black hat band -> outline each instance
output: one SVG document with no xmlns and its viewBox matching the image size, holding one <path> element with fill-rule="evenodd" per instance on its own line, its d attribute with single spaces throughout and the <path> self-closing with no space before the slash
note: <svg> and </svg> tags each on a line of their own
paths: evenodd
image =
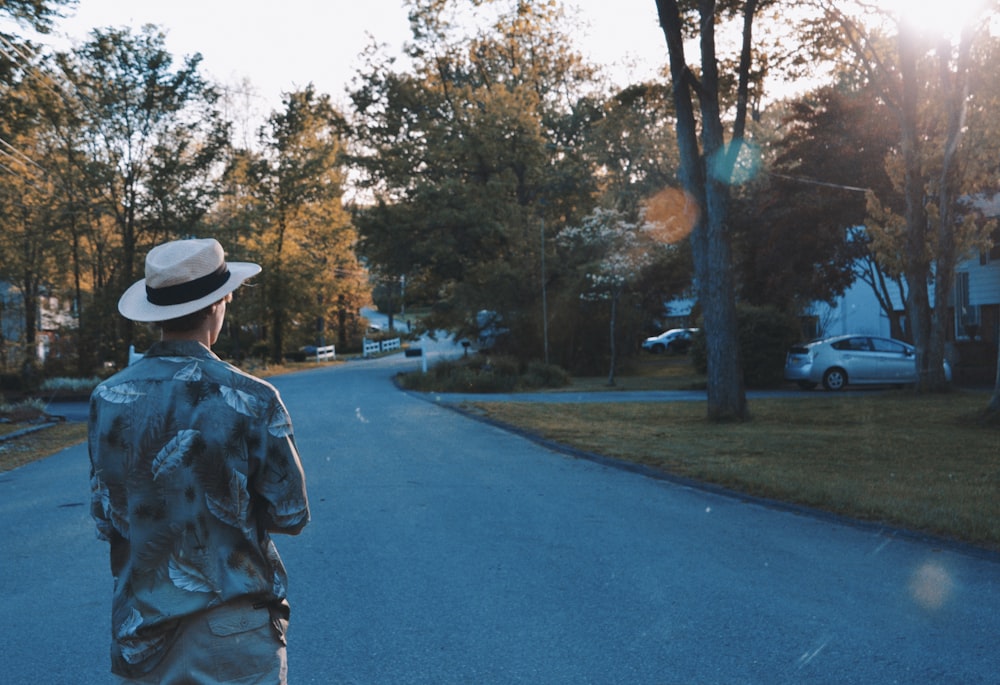
<svg viewBox="0 0 1000 685">
<path fill-rule="evenodd" d="M 167 306 L 188 303 L 199 299 L 213 292 L 225 284 L 231 275 L 224 262 L 216 271 L 191 281 L 175 285 L 156 288 L 146 285 L 147 300 L 152 304 L 160 306 Z"/>
</svg>

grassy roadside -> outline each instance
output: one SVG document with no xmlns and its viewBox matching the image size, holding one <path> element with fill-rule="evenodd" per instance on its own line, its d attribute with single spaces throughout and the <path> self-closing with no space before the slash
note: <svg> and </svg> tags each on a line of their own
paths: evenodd
<svg viewBox="0 0 1000 685">
<path fill-rule="evenodd" d="M 798 399 L 753 400 L 751 422 L 716 425 L 706 422 L 704 402 L 560 404 L 478 402 L 470 408 L 486 416 L 580 450 L 639 463 L 673 474 L 760 496 L 963 541 L 1000 551 L 1000 429 L 980 427 L 974 419 L 989 399 L 987 393 L 962 391 L 936 396 L 918 396 L 904 390 L 848 396 L 819 393 L 805 401 Z"/>
<path fill-rule="evenodd" d="M 60 423 L 32 433 L 0 442 L 0 474 L 36 460 L 50 456 L 63 449 L 83 442 L 86 438 L 86 425 L 82 423 Z M 4 424 L 1 435 L 28 427 L 24 425 Z"/>
</svg>

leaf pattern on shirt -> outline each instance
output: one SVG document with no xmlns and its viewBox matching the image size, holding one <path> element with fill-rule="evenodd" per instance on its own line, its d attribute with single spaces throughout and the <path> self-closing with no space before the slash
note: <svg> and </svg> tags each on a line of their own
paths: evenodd
<svg viewBox="0 0 1000 685">
<path fill-rule="evenodd" d="M 131 664 L 135 664 L 140 663 L 162 649 L 166 642 L 164 636 L 159 636 L 145 640 L 132 640 L 119 642 L 119 648 L 125 661 Z"/>
<path fill-rule="evenodd" d="M 201 380 L 202 376 L 201 366 L 197 361 L 193 361 L 173 375 L 174 381 L 189 382 L 195 382 Z"/>
<path fill-rule="evenodd" d="M 96 390 L 99 397 L 104 400 L 116 404 L 127 404 L 137 401 L 145 395 L 134 382 L 125 382 L 114 386 L 104 385 L 99 385 Z"/>
<path fill-rule="evenodd" d="M 213 584 L 207 576 L 198 568 L 180 557 L 172 555 L 168 564 L 168 574 L 175 587 L 190 592 L 203 592 L 210 593 L 215 591 Z"/>
<path fill-rule="evenodd" d="M 159 531 L 153 536 L 145 540 L 141 548 L 136 551 L 135 558 L 147 567 L 165 567 L 185 527 L 176 521 L 164 529 Z"/>
<path fill-rule="evenodd" d="M 128 663 L 133 664 L 141 662 L 163 647 L 166 639 L 162 636 L 154 636 L 150 638 L 138 638 L 137 633 L 143 622 L 143 618 L 137 609 L 133 607 L 128 617 L 119 627 L 116 636 L 122 656 Z"/>
<path fill-rule="evenodd" d="M 281 405 L 277 405 L 272 413 L 268 426 L 268 430 L 271 435 L 278 438 L 286 438 L 292 435 L 292 430 L 291 419 L 287 411 Z"/>
<path fill-rule="evenodd" d="M 108 488 L 108 494 L 106 516 L 110 520 L 113 527 L 122 538 L 126 539 L 130 539 L 130 522 L 127 513 L 127 506 L 122 499 L 120 504 L 116 505 L 116 498 Z"/>
<path fill-rule="evenodd" d="M 216 518 L 229 525 L 236 528 L 245 529 L 248 515 L 250 496 L 247 487 L 247 477 L 240 472 L 233 470 L 230 476 L 228 484 L 228 491 L 224 496 L 216 497 L 210 494 L 206 494 L 206 503 L 209 510 Z"/>
<path fill-rule="evenodd" d="M 291 527 L 296 525 L 302 521 L 306 515 L 306 505 L 304 501 L 298 500 L 287 500 L 279 503 L 275 508 L 274 513 L 274 521 L 279 525 L 285 527 Z"/>
<path fill-rule="evenodd" d="M 143 624 L 143 619 L 139 611 L 134 606 L 128 616 L 118 628 L 116 635 L 117 639 L 126 639 L 135 637 L 139 628 Z"/>
<path fill-rule="evenodd" d="M 196 430 L 182 430 L 160 450 L 152 462 L 152 472 L 154 480 L 178 467 L 193 445 L 195 440 L 201 433 Z"/>
<path fill-rule="evenodd" d="M 239 413 L 249 417 L 256 417 L 258 413 L 258 403 L 256 398 L 248 393 L 228 386 L 222 385 L 220 389 L 221 394 L 227 405 Z"/>
<path fill-rule="evenodd" d="M 97 535 L 100 540 L 110 541 L 114 528 L 110 521 L 110 493 L 97 474 L 91 476 L 90 482 L 91 494 L 91 511 L 96 520 Z"/>
</svg>

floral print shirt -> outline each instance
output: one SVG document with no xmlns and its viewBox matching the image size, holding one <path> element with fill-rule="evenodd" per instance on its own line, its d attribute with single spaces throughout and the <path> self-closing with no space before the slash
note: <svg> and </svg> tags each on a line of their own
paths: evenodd
<svg viewBox="0 0 1000 685">
<path fill-rule="evenodd" d="M 285 602 L 287 575 L 269 533 L 297 534 L 310 519 L 305 482 L 288 412 L 274 387 L 222 361 L 201 343 L 190 341 L 166 341 L 153 344 L 144 358 L 100 384 L 90 397 L 89 448 L 91 467 L 91 509 L 99 538 L 109 542 L 114 588 L 112 611 L 112 672 L 130 677 L 146 672 L 157 664 L 182 618 L 240 597 L 271 606 Z"/>
</svg>

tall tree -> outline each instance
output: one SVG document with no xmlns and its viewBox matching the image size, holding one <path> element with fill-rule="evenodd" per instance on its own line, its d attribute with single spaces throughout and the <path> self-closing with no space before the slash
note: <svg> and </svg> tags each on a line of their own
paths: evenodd
<svg viewBox="0 0 1000 685">
<path fill-rule="evenodd" d="M 0 167 L 5 172 L 0 184 L 0 279 L 16 284 L 21 297 L 23 341 L 21 362 L 31 364 L 35 359 L 36 335 L 39 328 L 38 314 L 43 293 L 54 294 L 53 289 L 65 283 L 65 275 L 60 267 L 64 257 L 65 235 L 61 232 L 59 191 L 55 177 L 35 159 L 47 165 L 52 161 L 47 154 L 49 133 L 38 115 L 41 108 L 37 99 L 38 93 L 28 80 L 7 91 L 4 103 L 5 114 L 0 125 Z"/>
<path fill-rule="evenodd" d="M 40 34 L 46 34 L 51 31 L 54 19 L 61 16 L 62 7 L 74 5 L 78 0 L 3 0 L 0 4 L 0 16 L 11 20 L 20 27 L 29 28 Z M 24 76 L 26 70 L 32 69 L 35 56 L 35 48 L 32 43 L 13 31 L 0 30 L 0 84 L 13 82 Z"/>
<path fill-rule="evenodd" d="M 94 30 L 89 41 L 59 59 L 64 79 L 72 86 L 65 92 L 74 99 L 85 129 L 87 176 L 100 191 L 101 209 L 114 227 L 105 264 L 111 273 L 97 280 L 110 286 L 102 299 L 110 317 L 117 294 L 135 280 L 141 254 L 163 239 L 194 233 L 212 198 L 227 128 L 214 106 L 216 94 L 198 72 L 201 55 L 187 56 L 176 70 L 172 55 L 164 49 L 164 33 L 149 25 L 136 36 L 127 29 Z M 121 320 L 124 335 L 113 343 L 119 356 L 124 354 L 120 341 L 132 339 L 132 323 Z"/>
<path fill-rule="evenodd" d="M 969 104 L 976 101 L 977 70 L 991 69 L 986 46 L 994 42 L 982 17 L 971 17 L 959 34 L 950 34 L 932 26 L 918 26 L 904 8 L 899 14 L 873 13 L 867 3 L 844 3 L 820 2 L 836 32 L 825 32 L 827 39 L 834 38 L 836 47 L 852 56 L 858 75 L 878 88 L 881 96 L 894 110 L 899 122 L 899 144 L 886 161 L 903 208 L 896 210 L 892 197 L 871 194 L 868 226 L 874 249 L 886 260 L 898 260 L 907 287 L 907 327 L 916 348 L 920 381 L 916 388 L 934 390 L 946 387 L 943 364 L 949 318 L 948 314 L 956 264 L 972 246 L 981 243 L 984 226 L 976 222 L 966 200 L 992 183 L 985 171 L 996 166 L 980 146 L 969 145 Z M 998 4 L 993 0 L 981 4 L 980 11 L 996 15 Z"/>
<path fill-rule="evenodd" d="M 618 348 L 620 308 L 624 297 L 632 286 L 638 282 L 642 271 L 654 262 L 654 253 L 658 246 L 644 230 L 646 225 L 628 221 L 623 212 L 598 208 L 584 218 L 579 225 L 566 227 L 559 233 L 558 240 L 577 259 L 582 254 L 592 254 L 594 258 L 585 262 L 584 284 L 580 293 L 581 299 L 608 303 L 608 343 L 609 355 L 608 386 L 615 385 Z"/>
<path fill-rule="evenodd" d="M 449 0 L 439 2 L 411 3 L 412 73 L 400 73 L 375 54 L 353 94 L 353 135 L 364 189 L 372 196 L 358 205 L 357 220 L 365 256 L 387 274 L 423 282 L 438 296 L 435 326 L 460 330 L 474 327 L 476 311 L 486 309 L 500 313 L 524 356 L 541 354 L 542 252 L 552 252 L 552 238 L 561 222 L 575 219 L 591 208 L 596 186 L 580 145 L 584 128 L 576 117 L 574 96 L 592 76 L 561 27 L 561 10 L 555 2 L 496 0 L 484 4 L 497 9 L 495 22 L 471 36 L 457 35 L 446 19 L 449 11 L 465 5 Z M 545 272 L 546 280 L 558 278 L 554 270 Z"/>
<path fill-rule="evenodd" d="M 264 302 L 271 360 L 281 362 L 285 351 L 289 322 L 294 320 L 314 322 L 331 319 L 342 297 L 357 290 L 353 280 L 360 268 L 352 255 L 356 239 L 349 215 L 343 206 L 344 178 L 341 155 L 342 117 L 332 106 L 328 95 L 319 95 L 310 87 L 286 94 L 283 101 L 284 109 L 272 113 L 261 132 L 262 152 L 254 171 L 258 224 L 250 245 L 263 265 Z"/>
<path fill-rule="evenodd" d="M 34 345 L 37 326 L 38 297 L 42 289 L 53 285 L 45 270 L 52 266 L 51 249 L 59 243 L 49 225 L 55 192 L 52 178 L 46 173 L 44 155 L 45 135 L 39 120 L 38 85 L 45 77 L 41 73 L 43 66 L 36 46 L 14 30 L 0 30 L 0 167 L 0 269 L 0 277 L 17 284 L 23 303 L 26 360 L 34 358 Z M 6 0 L 0 4 L 0 17 L 11 20 L 13 25 L 46 35 L 51 29 L 53 20 L 70 0 Z"/>
<path fill-rule="evenodd" d="M 871 266 L 864 232 L 852 230 L 865 223 L 867 191 L 889 192 L 893 188 L 883 160 L 898 140 L 897 122 L 872 89 L 843 83 L 825 86 L 770 109 L 756 127 L 781 133 L 766 147 L 768 172 L 737 196 L 734 205 L 735 253 L 741 299 L 757 306 L 771 305 L 792 313 L 818 300 L 832 302 L 856 279 L 859 260 Z"/>
<path fill-rule="evenodd" d="M 601 188 L 604 203 L 615 207 L 631 217 L 637 217 L 643 201 L 670 185 L 676 185 L 678 168 L 676 139 L 672 127 L 665 124 L 674 120 L 672 90 L 664 83 L 648 82 L 630 85 L 601 102 L 594 102 L 587 133 L 587 145 L 595 162 L 603 170 Z"/>
<path fill-rule="evenodd" d="M 706 330 L 708 417 L 712 420 L 744 420 L 749 418 L 738 339 L 730 221 L 730 184 L 740 156 L 745 151 L 745 135 L 751 92 L 754 48 L 753 27 L 757 12 L 771 3 L 766 0 L 679 2 L 675 0 L 656 0 L 657 8 L 669 55 L 680 163 L 681 185 L 699 210 L 691 235 L 697 288 Z M 728 137 L 723 119 L 726 102 L 715 29 L 721 19 L 735 17 L 741 20 L 741 41 L 735 73 L 735 111 Z M 686 45 L 691 26 L 696 26 L 700 47 L 700 69 L 698 75 L 687 61 Z"/>
</svg>

